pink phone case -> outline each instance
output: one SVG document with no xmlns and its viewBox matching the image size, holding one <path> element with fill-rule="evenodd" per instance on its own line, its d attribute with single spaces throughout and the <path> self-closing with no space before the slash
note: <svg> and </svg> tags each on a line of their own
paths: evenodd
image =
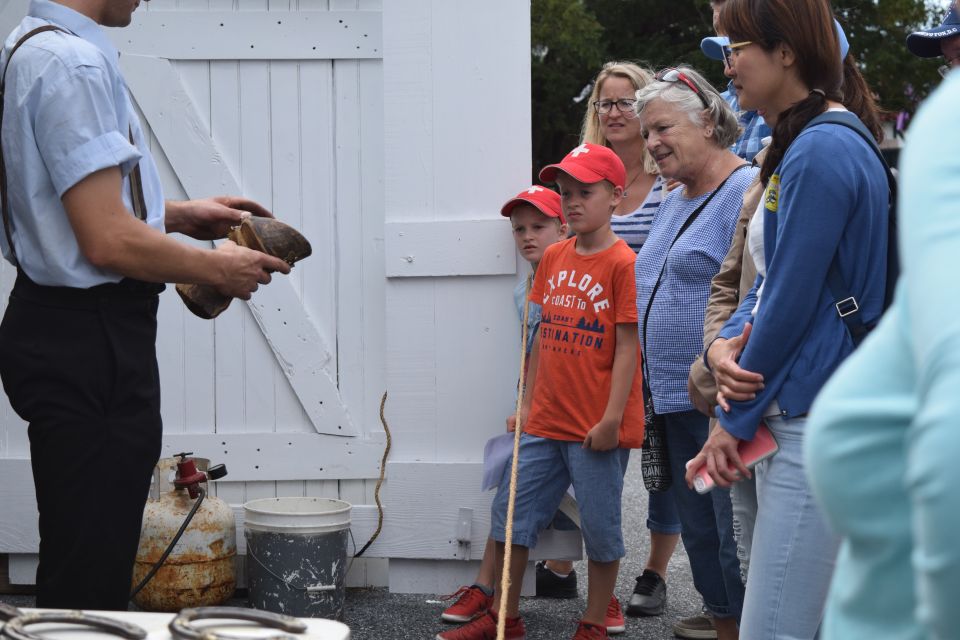
<svg viewBox="0 0 960 640">
<path fill-rule="evenodd" d="M 761 462 L 778 453 L 779 447 L 773 435 L 764 423 L 760 423 L 754 438 L 748 441 L 741 441 L 738 447 L 739 455 L 747 468 L 752 469 Z M 710 491 L 715 487 L 715 483 L 707 471 L 706 465 L 702 465 L 694 477 L 694 487 L 698 493 L 704 494 Z"/>
</svg>

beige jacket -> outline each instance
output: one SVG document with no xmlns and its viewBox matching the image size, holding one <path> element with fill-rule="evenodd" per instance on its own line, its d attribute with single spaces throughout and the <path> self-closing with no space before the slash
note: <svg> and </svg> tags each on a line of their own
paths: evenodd
<svg viewBox="0 0 960 640">
<path fill-rule="evenodd" d="M 757 208 L 764 190 L 757 175 L 745 193 L 742 206 L 735 230 L 731 246 L 716 276 L 712 279 L 711 293 L 705 313 L 704 332 L 704 350 L 712 343 L 726 322 L 736 310 L 740 301 L 752 288 L 757 276 L 757 270 L 746 245 L 748 226 Z M 691 365 L 689 379 L 692 387 L 698 391 L 713 409 L 716 405 L 717 388 L 713 376 L 704 364 L 702 354 Z M 754 164 L 761 165 L 767 153 L 766 147 L 755 157 Z"/>
</svg>

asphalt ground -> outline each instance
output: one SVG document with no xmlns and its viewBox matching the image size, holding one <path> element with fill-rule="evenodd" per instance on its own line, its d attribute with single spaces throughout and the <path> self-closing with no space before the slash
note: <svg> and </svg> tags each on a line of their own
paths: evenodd
<svg viewBox="0 0 960 640">
<path fill-rule="evenodd" d="M 437 633 L 453 627 L 440 622 L 439 615 L 447 603 L 438 602 L 441 594 L 411 595 L 391 594 L 385 589 L 352 589 L 347 591 L 344 622 L 350 626 L 353 640 L 432 640 Z M 642 484 L 638 451 L 632 458 L 626 475 L 623 505 L 623 529 L 627 551 L 627 557 L 622 561 L 616 593 L 625 609 L 633 588 L 635 579 L 641 572 L 649 549 L 649 536 L 645 527 L 647 494 Z M 644 618 L 627 618 L 626 633 L 614 637 L 632 639 L 664 639 L 673 637 L 671 626 L 675 620 L 699 612 L 701 601 L 693 586 L 686 555 L 681 544 L 674 555 L 668 571 L 668 602 L 664 616 Z M 586 562 L 577 562 L 576 566 L 580 598 L 566 600 L 524 598 L 521 603 L 521 613 L 525 621 L 528 640 L 561 640 L 572 637 L 586 602 Z M 0 596 L 0 601 L 23 607 L 33 606 L 33 598 L 29 596 Z M 232 604 L 244 606 L 244 600 L 235 600 Z"/>
</svg>

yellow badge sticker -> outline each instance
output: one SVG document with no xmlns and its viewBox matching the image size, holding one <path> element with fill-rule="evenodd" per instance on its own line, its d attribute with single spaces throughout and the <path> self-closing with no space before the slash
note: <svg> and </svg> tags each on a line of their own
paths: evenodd
<svg viewBox="0 0 960 640">
<path fill-rule="evenodd" d="M 775 213 L 778 211 L 779 197 L 779 188 L 780 180 L 779 175 L 775 174 L 770 177 L 764 196 L 765 208 L 769 211 Z"/>
</svg>

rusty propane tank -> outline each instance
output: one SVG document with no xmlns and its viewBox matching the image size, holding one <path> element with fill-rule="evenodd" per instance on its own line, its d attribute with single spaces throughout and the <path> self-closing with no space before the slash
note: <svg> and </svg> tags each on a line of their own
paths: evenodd
<svg viewBox="0 0 960 640">
<path fill-rule="evenodd" d="M 139 586 L 159 562 L 198 501 L 202 501 L 179 540 L 155 574 L 134 596 L 134 602 L 146 611 L 177 612 L 182 609 L 223 604 L 233 596 L 236 583 L 234 560 L 236 553 L 236 528 L 233 510 L 222 500 L 206 494 L 200 485 L 225 474 L 221 466 L 208 469 L 209 460 L 189 458 L 189 454 L 178 454 L 175 458 L 161 459 L 156 466 L 152 494 L 145 507 L 141 536 L 134 570 L 133 585 Z M 170 480 L 175 470 L 176 476 L 172 485 Z"/>
</svg>

